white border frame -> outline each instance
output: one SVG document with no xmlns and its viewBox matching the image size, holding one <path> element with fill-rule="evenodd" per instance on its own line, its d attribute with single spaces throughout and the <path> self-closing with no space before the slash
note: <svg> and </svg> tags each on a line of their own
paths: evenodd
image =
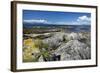
<svg viewBox="0 0 100 73">
<path fill-rule="evenodd" d="M 75 66 L 79 66 L 92 65 L 96 65 L 96 41 L 95 43 L 96 39 L 96 30 L 95 32 L 96 28 L 96 9 L 89 8 L 79 7 L 73 7 L 67 6 L 69 7 L 65 6 L 67 7 L 63 6 L 55 6 L 43 5 L 39 5 L 23 4 L 17 4 L 17 25 L 16 23 L 17 29 L 17 49 L 16 47 L 17 51 L 17 69 L 30 69 L 34 68 L 33 69 L 41 68 L 45 68 L 60 67 L 64 67 Z M 91 42 L 92 40 L 91 45 L 91 60 L 85 60 L 69 61 L 63 61 L 57 62 L 59 61 L 53 62 L 39 62 L 33 63 L 35 62 L 29 63 L 23 63 L 22 58 L 22 30 L 23 32 L 22 25 L 23 25 L 22 22 L 22 11 L 23 9 L 28 10 L 41 10 L 52 11 L 56 11 L 71 12 L 84 12 L 88 13 L 87 12 L 91 13 L 91 21 L 92 19 L 91 24 L 91 34 L 92 32 L 91 37 Z"/>
</svg>

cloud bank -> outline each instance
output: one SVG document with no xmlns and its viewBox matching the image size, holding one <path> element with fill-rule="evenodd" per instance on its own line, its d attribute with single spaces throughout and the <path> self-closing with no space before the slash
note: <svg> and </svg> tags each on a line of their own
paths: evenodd
<svg viewBox="0 0 100 73">
<path fill-rule="evenodd" d="M 48 23 L 48 21 L 43 19 L 35 20 L 37 19 L 32 19 L 28 20 L 24 20 L 25 23 Z"/>
<path fill-rule="evenodd" d="M 67 20 L 65 21 L 59 21 L 53 22 L 43 19 L 34 19 L 24 20 L 24 23 L 40 23 L 51 24 L 64 25 L 90 25 L 91 23 L 91 17 L 89 17 L 85 15 L 78 17 L 77 18 L 74 22 L 73 20 L 69 22 Z"/>
</svg>

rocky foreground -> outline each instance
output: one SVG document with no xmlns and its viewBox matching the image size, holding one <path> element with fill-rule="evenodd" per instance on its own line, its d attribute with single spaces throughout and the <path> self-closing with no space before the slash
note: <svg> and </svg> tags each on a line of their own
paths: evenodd
<svg viewBox="0 0 100 73">
<path fill-rule="evenodd" d="M 48 43 L 50 46 L 51 47 L 55 49 L 53 53 L 53 54 L 58 55 L 62 56 L 61 57 L 60 61 L 61 60 L 77 60 L 86 59 L 90 59 L 91 57 L 91 49 L 90 45 L 91 47 L 90 40 L 90 33 L 86 32 L 77 33 L 71 32 L 73 33 L 69 33 L 55 32 L 57 33 L 53 33 L 55 34 L 51 37 L 43 40 L 44 43 Z"/>
<path fill-rule="evenodd" d="M 48 44 L 47 47 L 41 47 L 41 50 L 38 52 L 39 56 L 38 54 L 38 59 L 35 61 L 41 61 L 39 62 L 44 61 L 56 61 L 61 60 L 59 61 L 68 60 L 78 60 L 91 59 L 91 43 L 90 36 L 91 38 L 90 33 L 91 32 L 76 32 L 78 33 L 74 32 L 68 32 L 70 33 L 62 32 L 54 32 L 53 31 L 52 36 L 48 37 L 49 38 L 42 39 L 42 41 L 44 44 Z M 31 50 L 32 56 L 35 55 L 36 54 L 33 50 L 32 52 Z M 42 54 L 45 52 L 47 57 L 44 57 L 46 56 Z M 42 51 L 43 53 L 40 55 L 40 54 Z M 48 54 L 49 56 L 49 57 L 47 56 Z M 34 57 L 30 57 L 32 58 Z"/>
</svg>

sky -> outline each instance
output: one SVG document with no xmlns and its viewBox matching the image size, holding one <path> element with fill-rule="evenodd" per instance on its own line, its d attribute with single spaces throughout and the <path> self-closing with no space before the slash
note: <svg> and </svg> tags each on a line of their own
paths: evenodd
<svg viewBox="0 0 100 73">
<path fill-rule="evenodd" d="M 80 12 L 82 13 L 78 12 L 65 12 L 51 11 L 44 11 L 30 10 L 23 10 L 23 22 L 32 23 L 44 23 L 49 24 L 64 25 L 90 25 L 91 23 L 91 13 L 84 13 Z"/>
</svg>

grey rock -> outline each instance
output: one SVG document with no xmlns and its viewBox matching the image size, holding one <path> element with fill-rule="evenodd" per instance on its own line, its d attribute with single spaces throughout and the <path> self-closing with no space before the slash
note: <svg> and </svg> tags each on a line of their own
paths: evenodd
<svg viewBox="0 0 100 73">
<path fill-rule="evenodd" d="M 61 45 L 55 52 L 55 54 L 60 55 L 61 55 L 61 60 L 76 60 L 85 59 L 89 59 L 91 55 L 90 54 L 90 49 L 86 44 L 82 43 L 77 40 L 72 40 L 68 42 Z"/>
<path fill-rule="evenodd" d="M 41 55 L 38 60 L 40 62 L 44 62 L 43 57 L 42 55 Z"/>
</svg>

